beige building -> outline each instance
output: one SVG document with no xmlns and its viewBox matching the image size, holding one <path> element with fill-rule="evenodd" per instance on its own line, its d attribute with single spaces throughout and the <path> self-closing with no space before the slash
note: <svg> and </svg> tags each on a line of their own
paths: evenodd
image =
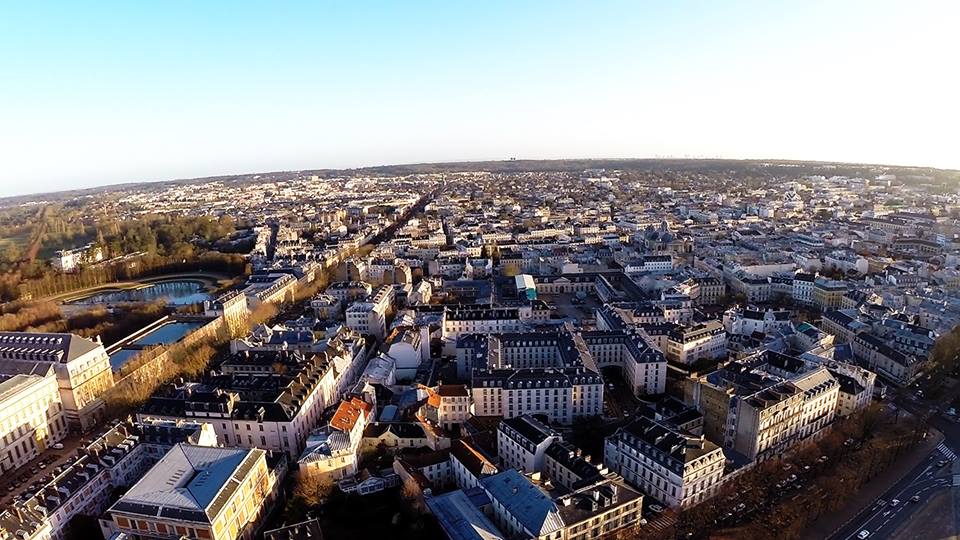
<svg viewBox="0 0 960 540">
<path fill-rule="evenodd" d="M 848 292 L 848 288 L 845 282 L 819 278 L 815 280 L 813 287 L 813 304 L 821 310 L 837 309 L 841 307 L 844 295 Z"/>
<path fill-rule="evenodd" d="M 471 395 L 469 389 L 464 385 L 441 384 L 436 389 L 430 388 L 426 389 L 428 396 L 427 401 L 421 409 L 421 415 L 426 419 L 436 425 L 448 430 L 467 421 L 470 417 L 471 403 Z"/>
<path fill-rule="evenodd" d="M 67 424 L 61 401 L 56 377 L 51 366 L 39 366 L 39 373 L 8 375 L 0 375 L 0 472 L 12 471 L 26 464 L 49 447 L 63 439 L 67 433 Z"/>
<path fill-rule="evenodd" d="M 101 397 L 114 383 L 110 362 L 102 343 L 71 334 L 59 333 L 0 332 L 0 373 L 8 375 L 41 372 L 45 366 L 52 366 L 57 380 L 61 402 L 68 422 L 74 429 L 89 430 L 101 416 L 105 405 Z"/>
<path fill-rule="evenodd" d="M 114 504 L 107 511 L 119 530 L 134 539 L 171 538 L 186 537 L 205 540 L 228 540 L 253 538 L 257 526 L 266 512 L 273 491 L 272 478 L 268 471 L 265 451 L 260 449 L 220 448 L 180 444 L 174 447 Z"/>
</svg>

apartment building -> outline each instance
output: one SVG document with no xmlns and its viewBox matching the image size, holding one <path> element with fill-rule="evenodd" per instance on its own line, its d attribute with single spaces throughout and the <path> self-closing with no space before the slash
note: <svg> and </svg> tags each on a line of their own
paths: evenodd
<svg viewBox="0 0 960 540">
<path fill-rule="evenodd" d="M 443 337 L 454 342 L 461 334 L 482 334 L 520 332 L 524 330 L 525 326 L 520 308 L 449 308 L 445 311 L 442 326 Z"/>
<path fill-rule="evenodd" d="M 801 427 L 799 433 L 800 438 L 804 439 L 819 434 L 822 430 L 831 425 L 839 410 L 840 385 L 836 378 L 825 368 L 818 368 L 810 371 L 792 379 L 793 384 L 803 392 L 804 396 L 800 419 Z"/>
<path fill-rule="evenodd" d="M 637 418 L 606 439 L 604 447 L 604 464 L 611 470 L 621 475 L 626 481 L 669 506 L 682 508 L 699 503 L 713 496 L 722 484 L 725 458 L 721 448 L 701 435 L 697 436 L 684 432 L 671 425 L 646 418 Z"/>
<path fill-rule="evenodd" d="M 502 468 L 512 468 L 528 473 L 543 471 L 546 452 L 547 448 L 555 442 L 561 440 L 560 434 L 530 415 L 523 415 L 515 417 L 503 419 L 497 427 L 497 442 L 498 454 Z"/>
<path fill-rule="evenodd" d="M 612 367 L 620 367 L 624 379 L 629 385 L 635 395 L 658 394 L 666 392 L 667 360 L 662 352 L 644 332 L 632 330 L 612 331 L 582 331 L 581 336 L 589 351 L 599 368 Z"/>
<path fill-rule="evenodd" d="M 509 469 L 481 480 L 482 489 L 490 501 L 490 508 L 496 528 L 491 532 L 506 538 L 518 538 L 584 540 L 612 534 L 621 529 L 635 525 L 640 521 L 643 495 L 616 478 L 606 479 L 553 499 L 528 479 L 513 469 Z M 449 524 L 456 521 L 466 523 L 457 516 Z M 441 521 L 441 526 L 445 528 L 450 525 Z"/>
<path fill-rule="evenodd" d="M 247 301 L 248 309 L 253 309 L 263 303 L 283 304 L 293 301 L 297 285 L 297 278 L 290 273 L 278 273 L 255 274 L 248 277 L 247 283 L 242 291 Z"/>
<path fill-rule="evenodd" d="M 699 360 L 706 359 L 712 360 L 725 357 L 727 352 L 727 337 L 722 323 L 717 320 L 711 320 L 688 327 L 679 326 L 667 334 L 665 353 L 667 360 L 681 364 L 689 365 Z"/>
<path fill-rule="evenodd" d="M 735 335 L 751 335 L 755 333 L 766 334 L 787 331 L 791 328 L 790 310 L 769 309 L 762 310 L 751 307 L 742 308 L 736 307 L 726 311 L 723 316 L 723 326 L 727 333 Z"/>
<path fill-rule="evenodd" d="M 0 375 L 0 459 L 0 472 L 13 471 L 23 466 L 52 445 L 64 439 L 67 434 L 67 419 L 61 401 L 58 383 L 52 365 L 38 365 L 37 373 L 9 375 Z"/>
<path fill-rule="evenodd" d="M 792 298 L 795 303 L 808 306 L 813 304 L 814 300 L 813 295 L 814 283 L 816 276 L 812 274 L 801 272 L 796 272 L 792 281 Z"/>
<path fill-rule="evenodd" d="M 464 385 L 442 384 L 435 388 L 427 388 L 428 400 L 421 409 L 422 416 L 433 424 L 449 430 L 466 422 L 470 417 L 470 401 L 471 395 L 469 389 Z"/>
<path fill-rule="evenodd" d="M 694 303 L 698 305 L 718 305 L 726 294 L 726 285 L 723 280 L 715 277 L 695 277 L 693 280 L 699 290 L 698 296 L 694 299 Z"/>
<path fill-rule="evenodd" d="M 98 516 L 108 507 L 115 490 L 130 486 L 141 476 L 175 444 L 182 442 L 203 446 L 216 446 L 216 439 L 209 424 L 190 422 L 164 422 L 154 421 L 143 423 L 120 422 L 100 434 L 77 450 L 77 459 L 25 500 L 12 502 L 8 508 L 0 509 L 0 538 L 64 540 L 75 535 L 70 526 L 76 516 Z"/>
<path fill-rule="evenodd" d="M 285 351 L 250 354 L 240 353 L 221 363 L 219 372 L 208 375 L 202 382 L 168 386 L 141 407 L 137 419 L 153 418 L 201 420 L 212 423 L 220 444 L 233 447 L 258 448 L 286 453 L 292 459 L 296 459 L 305 447 L 307 436 L 318 424 L 326 407 L 335 404 L 360 374 L 366 362 L 366 350 L 360 337 L 342 336 L 343 341 L 332 340 L 325 351 L 309 355 Z"/>
<path fill-rule="evenodd" d="M 377 340 L 382 341 L 386 336 L 386 316 L 393 306 L 395 295 L 394 285 L 381 285 L 368 297 L 364 301 L 351 304 L 346 311 L 346 323 L 347 327 L 362 334 L 374 336 Z"/>
<path fill-rule="evenodd" d="M 231 291 L 218 296 L 212 300 L 208 300 L 204 301 L 204 315 L 211 317 L 223 317 L 231 327 L 234 327 L 247 319 L 249 312 L 246 298 L 241 291 Z"/>
<path fill-rule="evenodd" d="M 868 332 L 864 331 L 857 334 L 850 343 L 854 356 L 863 361 L 868 368 L 892 383 L 901 386 L 909 385 L 919 376 L 922 365 L 920 358 L 911 354 L 906 354 L 889 345 L 885 340 Z"/>
<path fill-rule="evenodd" d="M 552 422 L 571 424 L 576 417 L 597 415 L 602 413 L 603 393 L 603 379 L 599 374 L 581 367 L 563 368 L 499 369 L 478 370 L 474 372 L 471 387 L 473 414 L 477 416 L 499 416 L 511 418 L 525 414 L 543 414 Z"/>
<path fill-rule="evenodd" d="M 52 367 L 59 387 L 60 399 L 67 421 L 71 428 L 79 430 L 89 429 L 102 416 L 105 405 L 101 397 L 114 383 L 110 362 L 102 343 L 71 334 L 61 333 L 0 332 L 0 375 L 37 374 L 45 373 L 47 367 Z"/>
<path fill-rule="evenodd" d="M 328 425 L 312 433 L 308 438 L 303 452 L 298 460 L 300 470 L 307 474 L 316 475 L 325 480 L 336 481 L 355 475 L 358 471 L 358 456 L 365 428 L 372 420 L 375 413 L 371 405 L 358 398 L 352 398 L 341 402 Z"/>
<path fill-rule="evenodd" d="M 216 448 L 179 444 L 173 448 L 109 508 L 108 513 L 119 531 L 134 539 L 184 537 L 212 540 L 252 539 L 267 513 L 275 487 L 275 480 L 268 470 L 265 450 L 260 449 Z"/>
<path fill-rule="evenodd" d="M 368 283 L 361 281 L 341 281 L 332 283 L 325 289 L 324 294 L 332 297 L 338 301 L 339 305 L 347 305 L 355 301 L 362 300 L 370 296 L 373 291 L 373 287 Z"/>
<path fill-rule="evenodd" d="M 607 469 L 592 462 L 589 456 L 585 456 L 580 449 L 565 441 L 555 441 L 545 450 L 543 473 L 553 484 L 571 490 L 575 490 L 586 485 L 598 482 L 608 473 Z"/>
<path fill-rule="evenodd" d="M 840 308 L 844 297 L 848 290 L 848 286 L 845 282 L 832 280 L 824 278 L 818 278 L 814 280 L 812 295 L 813 305 L 823 311 Z"/>
</svg>

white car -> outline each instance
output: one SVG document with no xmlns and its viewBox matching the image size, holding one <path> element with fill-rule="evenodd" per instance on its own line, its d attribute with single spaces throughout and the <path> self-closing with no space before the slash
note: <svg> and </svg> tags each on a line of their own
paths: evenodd
<svg viewBox="0 0 960 540">
<path fill-rule="evenodd" d="M 55 449 L 60 450 L 64 448 L 64 445 L 61 443 L 56 443 L 52 445 L 51 448 Z"/>
<path fill-rule="evenodd" d="M 896 507 L 897 506 L 900 504 L 900 500 L 898 499 L 894 499 L 890 501 L 890 506 Z"/>
<path fill-rule="evenodd" d="M 870 534 L 871 533 L 867 530 L 861 530 L 857 535 L 857 539 L 863 540 L 867 538 Z"/>
</svg>

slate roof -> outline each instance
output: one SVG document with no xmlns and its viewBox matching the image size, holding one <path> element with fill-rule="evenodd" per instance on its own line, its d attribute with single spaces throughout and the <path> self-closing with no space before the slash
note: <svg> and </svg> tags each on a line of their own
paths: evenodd
<svg viewBox="0 0 960 540">
<path fill-rule="evenodd" d="M 111 511 L 205 523 L 212 523 L 241 484 L 246 475 L 266 453 L 260 449 L 226 448 L 206 447 L 177 444 L 111 507 Z"/>
</svg>

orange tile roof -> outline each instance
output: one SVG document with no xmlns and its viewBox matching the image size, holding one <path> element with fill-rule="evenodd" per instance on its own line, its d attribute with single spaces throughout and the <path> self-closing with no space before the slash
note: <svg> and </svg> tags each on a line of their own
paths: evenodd
<svg viewBox="0 0 960 540">
<path fill-rule="evenodd" d="M 342 401 L 330 422 L 330 427 L 346 432 L 351 431 L 360 417 L 371 410 L 371 405 L 357 398 L 352 398 L 348 401 Z"/>
</svg>

